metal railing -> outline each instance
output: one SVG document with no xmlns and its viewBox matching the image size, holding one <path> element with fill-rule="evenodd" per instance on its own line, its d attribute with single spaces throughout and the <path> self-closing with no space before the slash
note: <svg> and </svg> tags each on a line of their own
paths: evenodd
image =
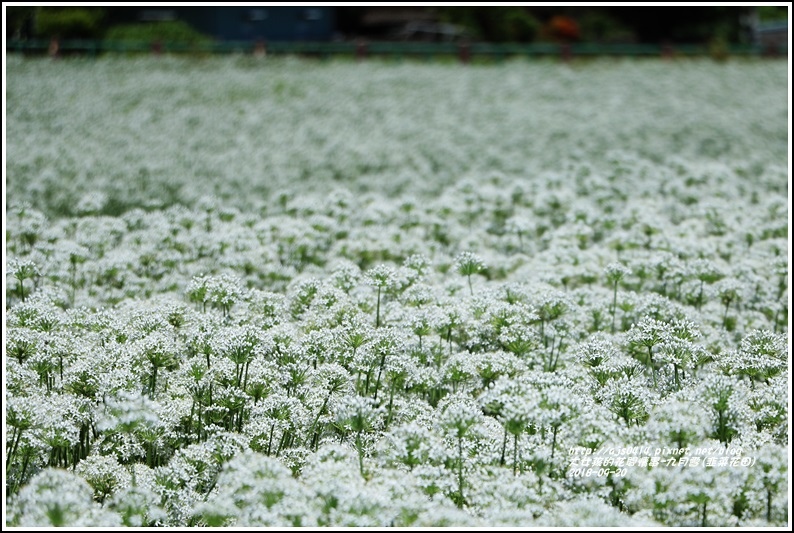
<svg viewBox="0 0 794 533">
<path fill-rule="evenodd" d="M 6 46 L 6 52 L 34 55 L 84 55 L 93 56 L 110 53 L 123 54 L 160 53 L 183 54 L 244 54 L 284 56 L 289 55 L 329 58 L 343 56 L 361 59 L 372 57 L 403 59 L 408 58 L 429 60 L 447 58 L 468 62 L 476 59 L 497 60 L 519 57 L 556 57 L 562 59 L 597 57 L 733 57 L 788 57 L 787 45 L 733 45 L 717 47 L 707 45 L 635 44 L 609 44 L 579 43 L 569 44 L 537 43 L 525 44 L 386 42 L 374 41 L 336 42 L 277 42 L 251 41 L 219 41 L 202 43 L 88 40 L 54 40 L 8 40 Z"/>
</svg>

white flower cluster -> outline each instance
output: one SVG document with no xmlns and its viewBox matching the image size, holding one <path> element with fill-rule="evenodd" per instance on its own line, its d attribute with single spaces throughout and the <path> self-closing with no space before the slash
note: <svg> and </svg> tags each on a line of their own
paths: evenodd
<svg viewBox="0 0 794 533">
<path fill-rule="evenodd" d="M 11 56 L 8 67 L 8 179 L 5 343 L 6 495 L 8 526 L 445 527 L 787 526 L 789 328 L 786 66 L 773 61 L 716 65 L 700 62 L 596 62 L 574 69 L 543 62 L 472 66 L 329 62 L 310 69 L 293 60 L 268 60 L 266 77 L 243 58 L 208 59 L 201 64 L 167 57 L 41 62 Z M 602 449 L 646 448 L 740 450 L 753 466 L 635 466 L 594 476 L 577 475 L 571 461 Z"/>
</svg>

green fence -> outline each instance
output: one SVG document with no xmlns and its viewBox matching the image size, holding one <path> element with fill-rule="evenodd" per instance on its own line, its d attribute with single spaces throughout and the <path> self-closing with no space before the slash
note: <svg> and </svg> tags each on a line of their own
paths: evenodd
<svg viewBox="0 0 794 533">
<path fill-rule="evenodd" d="M 788 51 L 787 46 L 734 45 L 718 46 L 710 45 L 597 44 L 589 43 L 562 44 L 544 43 L 522 44 L 382 42 L 266 42 L 261 41 L 219 42 L 196 44 L 173 42 L 110 41 L 66 40 L 62 41 L 50 40 L 9 40 L 5 46 L 8 53 L 63 55 L 77 54 L 93 56 L 107 53 L 130 54 L 150 53 L 195 54 L 263 54 L 280 56 L 291 55 L 326 58 L 338 56 L 344 56 L 362 59 L 369 57 L 425 59 L 451 58 L 466 62 L 477 59 L 498 60 L 516 57 L 558 57 L 565 60 L 577 57 L 651 57 L 744 56 L 787 57 Z"/>
</svg>

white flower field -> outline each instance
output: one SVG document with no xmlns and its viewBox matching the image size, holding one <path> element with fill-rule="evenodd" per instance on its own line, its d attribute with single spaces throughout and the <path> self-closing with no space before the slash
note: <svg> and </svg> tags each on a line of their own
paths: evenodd
<svg viewBox="0 0 794 533">
<path fill-rule="evenodd" d="M 789 525 L 789 335 L 788 74 L 785 60 L 602 60 L 564 64 L 543 60 L 465 66 L 451 63 L 277 59 L 141 57 L 34 59 L 7 57 L 5 348 L 6 526 L 785 526 Z"/>
</svg>

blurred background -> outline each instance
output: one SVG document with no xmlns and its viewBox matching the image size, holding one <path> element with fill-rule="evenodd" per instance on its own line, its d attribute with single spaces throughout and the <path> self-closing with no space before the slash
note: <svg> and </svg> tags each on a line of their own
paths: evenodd
<svg viewBox="0 0 794 533">
<path fill-rule="evenodd" d="M 227 42 L 390 42 L 453 43 L 537 43 L 648 44 L 672 46 L 677 44 L 736 45 L 786 48 L 788 41 L 788 6 L 738 7 L 577 7 L 555 6 L 447 7 L 286 6 L 242 7 L 211 6 L 126 6 L 122 7 L 6 7 L 6 37 L 9 44 L 56 38 L 63 40 L 91 40 L 95 42 L 173 42 L 208 45 Z"/>
</svg>

